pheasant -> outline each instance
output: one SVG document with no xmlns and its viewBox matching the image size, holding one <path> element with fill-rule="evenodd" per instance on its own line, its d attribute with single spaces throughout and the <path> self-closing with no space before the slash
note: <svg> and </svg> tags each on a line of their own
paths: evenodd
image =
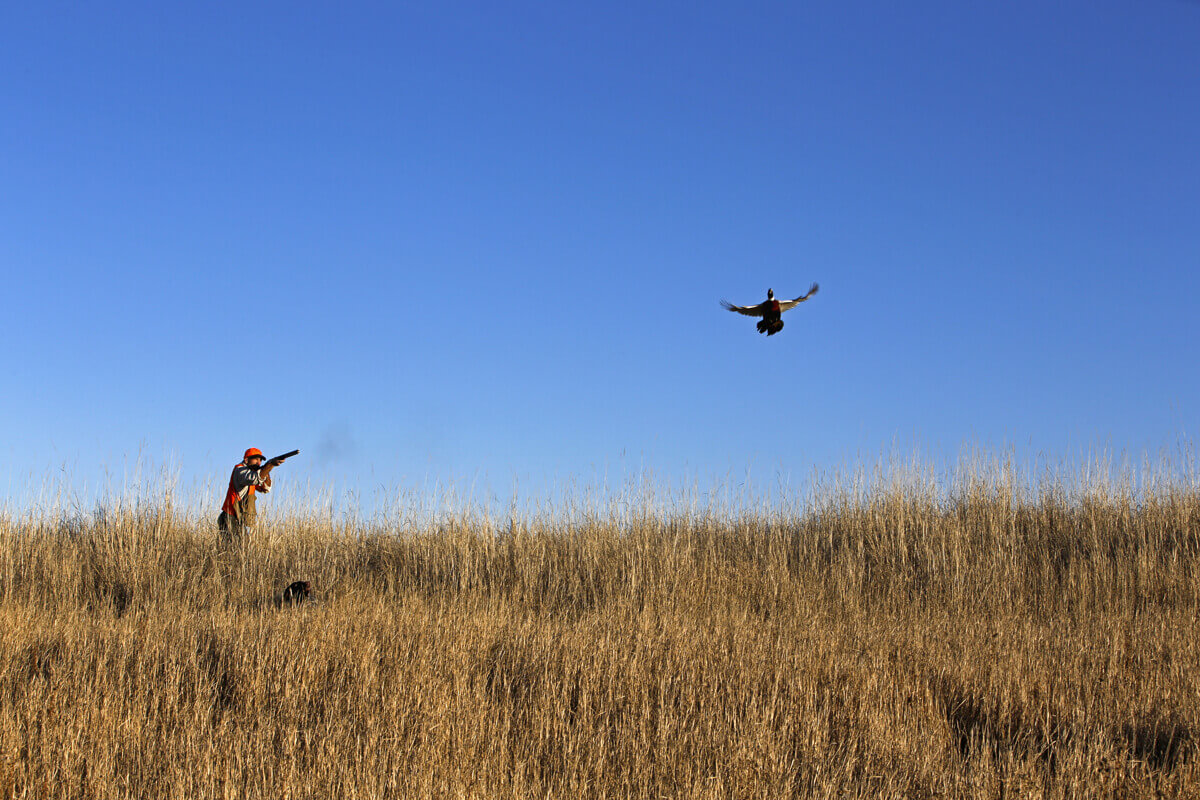
<svg viewBox="0 0 1200 800">
<path fill-rule="evenodd" d="M 789 310 L 808 299 L 818 291 L 819 287 L 817 283 L 813 283 L 810 289 L 806 294 L 791 300 L 780 301 L 776 299 L 772 289 L 768 289 L 767 300 L 760 304 L 749 306 L 738 306 L 722 299 L 721 304 L 725 309 L 749 316 L 763 317 L 756 325 L 757 331 L 771 336 L 782 330 L 784 326 L 781 316 L 782 312 Z"/>
</svg>

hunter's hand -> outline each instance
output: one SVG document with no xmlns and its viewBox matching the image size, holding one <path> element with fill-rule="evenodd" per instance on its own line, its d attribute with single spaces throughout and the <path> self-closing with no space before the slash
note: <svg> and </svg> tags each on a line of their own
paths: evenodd
<svg viewBox="0 0 1200 800">
<path fill-rule="evenodd" d="M 274 467 L 281 465 L 284 461 L 284 459 L 279 459 L 275 458 L 277 459 L 272 459 L 267 462 L 267 466 Z"/>
</svg>

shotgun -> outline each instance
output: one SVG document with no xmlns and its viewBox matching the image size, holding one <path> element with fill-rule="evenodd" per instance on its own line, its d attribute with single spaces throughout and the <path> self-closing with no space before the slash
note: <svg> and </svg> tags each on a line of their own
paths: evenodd
<svg viewBox="0 0 1200 800">
<path fill-rule="evenodd" d="M 297 449 L 270 459 L 268 463 L 281 464 L 285 460 L 293 456 L 297 455 L 300 451 Z"/>
</svg>

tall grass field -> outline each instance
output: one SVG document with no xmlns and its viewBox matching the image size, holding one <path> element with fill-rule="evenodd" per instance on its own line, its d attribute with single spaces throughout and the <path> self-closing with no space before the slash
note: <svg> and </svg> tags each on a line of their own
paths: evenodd
<svg viewBox="0 0 1200 800">
<path fill-rule="evenodd" d="M 96 513 L 10 512 L 0 518 L 0 798 L 1071 798 L 1200 797 L 1200 489 L 1186 470 L 1118 477 L 1030 477 L 986 463 L 941 479 L 926 469 L 900 470 L 823 483 L 806 496 L 752 510 L 657 503 L 495 519 L 465 510 L 418 523 L 354 522 L 316 512 L 271 515 L 239 541 L 222 540 L 211 516 L 162 503 L 116 504 Z M 313 583 L 310 601 L 294 607 L 276 603 L 282 587 L 299 578 Z"/>
</svg>

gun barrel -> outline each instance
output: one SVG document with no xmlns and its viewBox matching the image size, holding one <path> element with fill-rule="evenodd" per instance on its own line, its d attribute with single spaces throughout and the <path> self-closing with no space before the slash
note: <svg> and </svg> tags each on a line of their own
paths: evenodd
<svg viewBox="0 0 1200 800">
<path fill-rule="evenodd" d="M 274 457 L 271 461 L 281 461 L 296 455 L 300 452 L 299 449 Z"/>
</svg>

